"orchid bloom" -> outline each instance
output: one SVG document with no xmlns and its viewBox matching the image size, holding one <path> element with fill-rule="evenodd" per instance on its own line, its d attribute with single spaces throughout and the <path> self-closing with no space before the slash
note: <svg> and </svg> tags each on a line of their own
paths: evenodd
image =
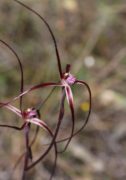
<svg viewBox="0 0 126 180">
<path fill-rule="evenodd" d="M 0 108 L 4 107 L 14 113 L 20 118 L 23 120 L 23 125 L 20 127 L 10 125 L 0 124 L 0 127 L 5 127 L 10 128 L 21 131 L 22 130 L 24 129 L 26 145 L 26 150 L 25 157 L 23 174 L 22 179 L 23 180 L 25 179 L 25 171 L 27 170 L 29 163 L 29 159 L 33 160 L 32 159 L 32 152 L 31 147 L 34 143 L 35 142 L 38 130 L 38 127 L 40 127 L 47 131 L 49 135 L 53 138 L 53 134 L 51 130 L 48 126 L 44 121 L 40 119 L 40 114 L 38 110 L 34 108 L 29 108 L 23 111 L 22 109 L 23 97 L 24 96 L 20 96 L 19 99 L 20 101 L 20 109 L 17 108 L 10 104 L 15 100 L 18 99 L 18 98 L 12 100 L 6 103 L 0 102 Z M 8 44 L 4 41 L 0 39 L 0 42 L 5 45 L 5 46 L 9 48 L 9 49 L 15 56 L 19 64 L 21 76 L 21 81 L 20 94 L 22 94 L 24 88 L 24 84 L 23 79 L 24 79 L 23 74 L 23 68 L 20 59 L 14 49 Z M 36 133 L 35 136 L 31 142 L 30 144 L 29 139 L 30 125 L 33 124 L 37 125 Z M 53 142 L 52 147 L 54 144 L 55 152 L 55 160 L 52 173 L 50 178 L 52 178 L 53 175 L 56 167 L 57 155 L 57 147 L 55 142 L 53 139 Z M 44 152 L 43 158 L 49 153 L 47 153 Z"/>
<path fill-rule="evenodd" d="M 79 80 L 70 73 L 70 69 L 71 67 L 70 65 L 66 65 L 66 69 L 65 73 L 63 72 L 61 64 L 60 57 L 58 49 L 56 40 L 54 35 L 49 25 L 45 19 L 38 13 L 37 12 L 26 5 L 18 0 L 13 0 L 18 3 L 33 13 L 37 16 L 44 22 L 50 33 L 53 41 L 54 43 L 55 50 L 57 59 L 57 63 L 59 72 L 59 76 L 60 78 L 59 82 L 54 82 L 42 83 L 32 87 L 28 90 L 25 91 L 17 97 L 15 99 L 20 97 L 27 93 L 36 89 L 47 87 L 61 87 L 62 89 L 62 95 L 60 109 L 57 125 L 52 141 L 49 146 L 47 150 L 47 153 L 49 149 L 50 150 L 57 137 L 62 120 L 64 116 L 64 103 L 66 97 L 69 107 L 70 107 L 72 124 L 70 136 L 63 139 L 58 142 L 60 142 L 68 140 L 66 145 L 63 151 L 61 152 L 65 151 L 73 136 L 74 136 L 84 129 L 89 119 L 89 118 L 91 111 L 91 92 L 90 88 L 86 82 L 84 81 Z M 71 88 L 72 84 L 73 86 L 75 84 L 79 84 L 84 86 L 87 88 L 89 95 L 89 111 L 86 120 L 83 124 L 81 128 L 75 132 L 75 120 L 74 105 L 74 101 L 73 94 Z M 27 170 L 31 169 L 34 166 L 42 159 L 43 159 L 43 155 L 41 156 L 27 168 Z"/>
<path fill-rule="evenodd" d="M 32 161 L 32 156 L 31 145 L 32 143 L 33 145 L 33 140 L 31 144 L 29 143 L 29 137 L 30 125 L 33 124 L 37 125 L 37 126 L 42 128 L 49 133 L 49 134 L 53 139 L 53 134 L 51 130 L 45 122 L 40 119 L 40 115 L 38 111 L 34 108 L 29 108 L 26 110 L 21 112 L 20 110 L 13 106 L 9 104 L 7 105 L 3 103 L 0 103 L 0 105 L 4 105 L 2 106 L 10 110 L 15 113 L 15 114 L 19 116 L 18 117 L 22 118 L 23 121 L 23 125 L 21 127 L 6 125 L 0 125 L 0 127 L 5 127 L 12 128 L 16 130 L 23 130 L 24 128 L 26 143 L 26 148 L 25 159 L 23 175 L 22 179 L 24 179 L 25 174 L 25 170 L 26 171 L 28 167 L 28 162 L 30 158 Z M 57 147 L 55 142 L 53 142 L 53 143 L 55 150 L 55 161 L 52 174 L 51 173 L 51 178 L 53 175 L 55 170 L 57 158 Z M 46 151 L 43 154 L 43 159 L 48 153 L 45 153 Z M 47 151 L 49 152 L 49 150 Z"/>
</svg>

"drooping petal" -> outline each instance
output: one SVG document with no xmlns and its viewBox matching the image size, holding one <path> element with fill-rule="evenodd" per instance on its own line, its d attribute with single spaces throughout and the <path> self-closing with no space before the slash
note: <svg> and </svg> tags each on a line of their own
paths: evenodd
<svg viewBox="0 0 126 180">
<path fill-rule="evenodd" d="M 75 132 L 72 137 L 76 135 L 81 131 L 84 129 L 87 124 L 88 123 L 91 112 L 92 106 L 92 95 L 91 90 L 89 86 L 86 82 L 82 81 L 76 80 L 76 84 L 80 84 L 86 86 L 87 89 L 89 94 L 89 110 L 87 116 L 86 121 L 84 121 L 84 122 L 80 129 Z M 70 137 L 69 137 L 56 141 L 56 143 L 60 143 L 64 141 L 69 140 Z"/>
<path fill-rule="evenodd" d="M 61 152 L 64 152 L 68 146 L 73 136 L 74 132 L 75 120 L 74 109 L 74 105 L 73 96 L 70 86 L 66 85 L 68 86 L 65 86 L 65 91 L 67 99 L 68 104 L 70 108 L 71 114 L 72 125 L 71 130 L 71 134 L 69 138 L 68 137 L 68 141 L 66 145 L 65 146 L 64 150 Z"/>
<path fill-rule="evenodd" d="M 68 104 L 73 106 L 74 102 L 73 101 L 73 94 L 71 90 L 71 87 L 67 85 L 66 87 L 65 85 L 65 90 Z"/>
<path fill-rule="evenodd" d="M 38 125 L 38 126 L 43 128 L 43 129 L 47 131 L 53 136 L 53 135 L 47 124 L 43 121 L 37 118 L 33 118 L 31 119 L 26 119 L 26 122 L 30 122 L 30 123 Z"/>
<path fill-rule="evenodd" d="M 30 122 L 30 123 L 36 124 L 37 126 L 41 127 L 45 130 L 51 135 L 52 138 L 54 136 L 50 128 L 48 127 L 48 125 L 43 121 L 37 118 L 27 119 L 26 122 Z M 55 149 L 57 153 L 57 147 L 56 147 L 56 144 L 55 144 Z M 55 143 L 55 142 L 54 143 Z"/>
</svg>

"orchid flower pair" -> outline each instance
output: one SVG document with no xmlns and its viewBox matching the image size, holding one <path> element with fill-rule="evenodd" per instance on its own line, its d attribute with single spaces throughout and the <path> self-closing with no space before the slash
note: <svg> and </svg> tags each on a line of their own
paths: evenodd
<svg viewBox="0 0 126 180">
<path fill-rule="evenodd" d="M 69 64 L 66 65 L 66 69 L 64 73 L 62 69 L 60 57 L 57 45 L 55 37 L 49 25 L 45 19 L 39 14 L 34 10 L 29 7 L 18 0 L 13 0 L 18 3 L 33 13 L 41 19 L 45 24 L 49 31 L 51 36 L 54 43 L 55 50 L 57 59 L 57 62 L 60 79 L 59 82 L 54 82 L 42 83 L 33 87 L 26 91 L 21 95 L 23 95 L 29 92 L 39 88 L 50 87 L 48 86 L 55 87 L 59 87 L 59 85 L 62 89 L 62 93 L 64 94 L 64 92 L 66 97 L 70 108 L 71 114 L 72 124 L 71 133 L 70 137 L 66 138 L 65 140 L 69 139 L 68 140 L 68 142 L 65 148 L 65 150 L 71 140 L 72 137 L 80 132 L 86 125 L 88 121 L 91 111 L 91 92 L 90 88 L 86 82 L 79 80 L 70 73 L 71 65 Z M 74 105 L 73 94 L 71 88 L 72 84 L 73 86 L 74 84 L 78 84 L 86 86 L 87 89 L 89 94 L 89 111 L 86 120 L 81 128 L 76 132 L 74 132 L 75 115 L 74 114 Z M 63 101 L 61 109 L 62 109 L 64 105 L 64 101 Z M 64 99 L 65 101 L 65 98 Z"/>
<path fill-rule="evenodd" d="M 79 80 L 74 76 L 70 73 L 71 65 L 67 63 L 65 73 L 62 69 L 60 57 L 55 37 L 49 25 L 45 19 L 39 14 L 34 10 L 29 7 L 18 0 L 13 0 L 18 3 L 33 13 L 37 16 L 44 22 L 50 33 L 54 44 L 57 60 L 58 69 L 60 78 L 58 82 L 51 82 L 41 83 L 32 87 L 27 90 L 24 91 L 24 84 L 23 82 L 24 78 L 22 65 L 20 60 L 17 54 L 8 44 L 1 40 L 0 41 L 4 44 L 13 52 L 17 59 L 19 64 L 21 75 L 21 81 L 20 94 L 14 98 L 13 99 L 13 100 L 6 103 L 0 103 L 0 107 L 4 107 L 12 111 L 20 117 L 24 121 L 22 126 L 21 127 L 17 127 L 8 125 L 0 125 L 2 127 L 7 127 L 12 128 L 18 130 L 22 130 L 23 128 L 25 132 L 26 146 L 26 151 L 25 156 L 24 169 L 22 179 L 23 180 L 25 179 L 25 172 L 30 169 L 32 168 L 44 158 L 49 152 L 52 148 L 54 145 L 55 153 L 55 162 L 52 174 L 50 178 L 51 179 L 55 170 L 57 157 L 58 153 L 57 147 L 57 143 L 65 141 L 67 141 L 65 148 L 60 152 L 64 152 L 68 146 L 72 138 L 76 135 L 81 131 L 83 130 L 87 123 L 88 122 L 91 111 L 91 92 L 90 88 L 86 82 Z M 38 111 L 34 108 L 29 108 L 23 112 L 22 107 L 23 99 L 24 95 L 32 91 L 42 88 L 46 88 L 47 87 L 60 87 L 62 91 L 62 93 L 59 112 L 58 119 L 55 130 L 53 133 L 52 131 L 46 123 L 40 119 L 40 116 Z M 76 85 L 74 84 L 78 85 L 79 84 L 84 86 L 87 88 L 89 95 L 89 109 L 87 117 L 83 124 L 79 130 L 75 131 L 75 119 L 74 104 L 74 100 L 72 91 L 71 86 Z M 31 144 L 29 141 L 29 137 L 30 125 L 34 124 L 42 128 L 48 132 L 52 138 L 52 139 L 48 147 L 44 153 L 36 160 L 29 165 L 29 159 L 32 159 L 32 152 L 31 147 L 35 140 L 35 137 L 33 140 Z M 58 141 L 57 142 L 57 138 L 61 125 L 64 115 L 64 103 L 66 98 L 69 106 L 71 114 L 71 119 L 72 125 L 70 135 L 67 137 Z M 18 109 L 10 104 L 12 102 L 20 98 L 20 109 Z M 38 129 L 38 127 L 36 131 L 37 133 Z"/>
</svg>

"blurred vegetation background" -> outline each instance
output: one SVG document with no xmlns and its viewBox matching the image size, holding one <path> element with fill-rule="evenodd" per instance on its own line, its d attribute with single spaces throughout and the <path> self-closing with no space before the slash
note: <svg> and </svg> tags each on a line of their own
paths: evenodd
<svg viewBox="0 0 126 180">
<path fill-rule="evenodd" d="M 68 63 L 72 64 L 72 68 L 71 73 L 75 74 L 77 78 L 88 82 L 92 91 L 93 105 L 90 120 L 85 130 L 74 138 L 66 152 L 59 156 L 56 173 L 54 179 L 69 180 L 126 180 L 126 84 L 126 0 L 64 0 L 60 1 L 56 0 L 23 0 L 21 1 L 33 8 L 47 20 L 51 27 L 56 37 L 63 67 Z M 24 83 L 26 89 L 40 82 L 53 81 L 58 81 L 58 72 L 54 47 L 51 37 L 47 29 L 40 19 L 12 0 L 0 0 L 0 39 L 4 40 L 14 48 L 21 59 L 23 65 L 25 78 Z M 0 128 L 0 180 L 10 180 L 15 163 L 24 151 L 24 139 L 23 132 L 16 132 L 12 129 Z M 14 56 L 6 46 L 0 43 L 0 102 L 6 102 L 19 94 L 20 84 L 20 73 L 17 61 Z M 43 108 L 41 108 L 41 118 L 47 122 L 51 126 L 55 127 L 57 121 L 60 92 L 58 87 Z M 81 126 L 86 116 L 87 108 L 88 94 L 85 88 L 77 87 L 73 88 L 75 100 L 76 118 L 76 129 Z M 37 180 L 48 179 L 53 163 L 54 152 L 52 151 L 43 162 L 38 164 L 35 168 L 28 173 L 28 179 Z M 23 109 L 38 105 L 47 96 L 51 89 L 49 88 L 45 90 L 40 90 L 25 96 L 23 103 Z M 12 113 L 3 108 L 0 111 L 0 124 L 21 125 L 22 121 Z M 44 143 L 49 142 L 49 137 L 42 130 L 39 134 L 34 150 L 33 158 L 39 156 L 45 149 Z M 71 126 L 70 117 L 70 112 L 66 104 L 66 113 L 61 130 L 61 137 L 65 137 Z M 14 172 L 12 178 L 16 180 L 21 178 L 23 159 L 20 164 Z M 34 133 L 35 129 L 33 126 L 31 137 Z M 19 108 L 18 101 L 14 103 Z"/>
</svg>

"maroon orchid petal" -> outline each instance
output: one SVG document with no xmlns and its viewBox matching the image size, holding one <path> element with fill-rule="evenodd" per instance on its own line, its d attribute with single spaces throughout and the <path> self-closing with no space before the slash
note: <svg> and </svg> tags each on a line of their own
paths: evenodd
<svg viewBox="0 0 126 180">
<path fill-rule="evenodd" d="M 53 136 L 53 135 L 47 124 L 43 121 L 37 118 L 34 118 L 30 119 L 26 119 L 26 122 L 29 122 L 37 125 L 43 128 L 43 129 L 48 131 L 51 136 Z"/>
<path fill-rule="evenodd" d="M 24 89 L 24 80 L 23 69 L 21 61 L 15 50 L 8 44 L 2 40 L 0 38 L 0 42 L 4 44 L 4 45 L 8 47 L 15 56 L 19 64 L 21 75 L 21 82 L 20 93 L 22 93 Z M 20 109 L 22 112 L 22 98 L 24 97 L 20 97 Z"/>
<path fill-rule="evenodd" d="M 13 0 L 18 3 L 24 7 L 28 10 L 35 14 L 37 16 L 44 22 L 50 33 L 54 43 L 55 49 L 57 59 L 59 74 L 60 74 L 60 78 L 62 78 L 63 75 L 62 70 L 60 57 L 58 49 L 56 40 L 54 35 L 51 29 L 49 24 L 47 22 L 41 15 L 31 8 L 24 4 L 18 0 Z"/>
<path fill-rule="evenodd" d="M 61 152 L 64 152 L 68 146 L 73 136 L 75 123 L 74 107 L 73 95 L 70 87 L 71 86 L 65 86 L 65 90 L 68 103 L 70 108 L 72 120 L 72 125 L 70 138 L 69 136 L 68 141 L 63 151 Z"/>
<path fill-rule="evenodd" d="M 92 97 L 91 90 L 89 86 L 86 82 L 79 80 L 77 80 L 76 83 L 79 84 L 86 86 L 87 89 L 89 94 L 89 109 L 88 114 L 86 120 L 80 129 L 76 132 L 75 132 L 74 136 L 84 129 L 87 124 L 88 123 L 91 112 L 92 106 Z"/>
</svg>

